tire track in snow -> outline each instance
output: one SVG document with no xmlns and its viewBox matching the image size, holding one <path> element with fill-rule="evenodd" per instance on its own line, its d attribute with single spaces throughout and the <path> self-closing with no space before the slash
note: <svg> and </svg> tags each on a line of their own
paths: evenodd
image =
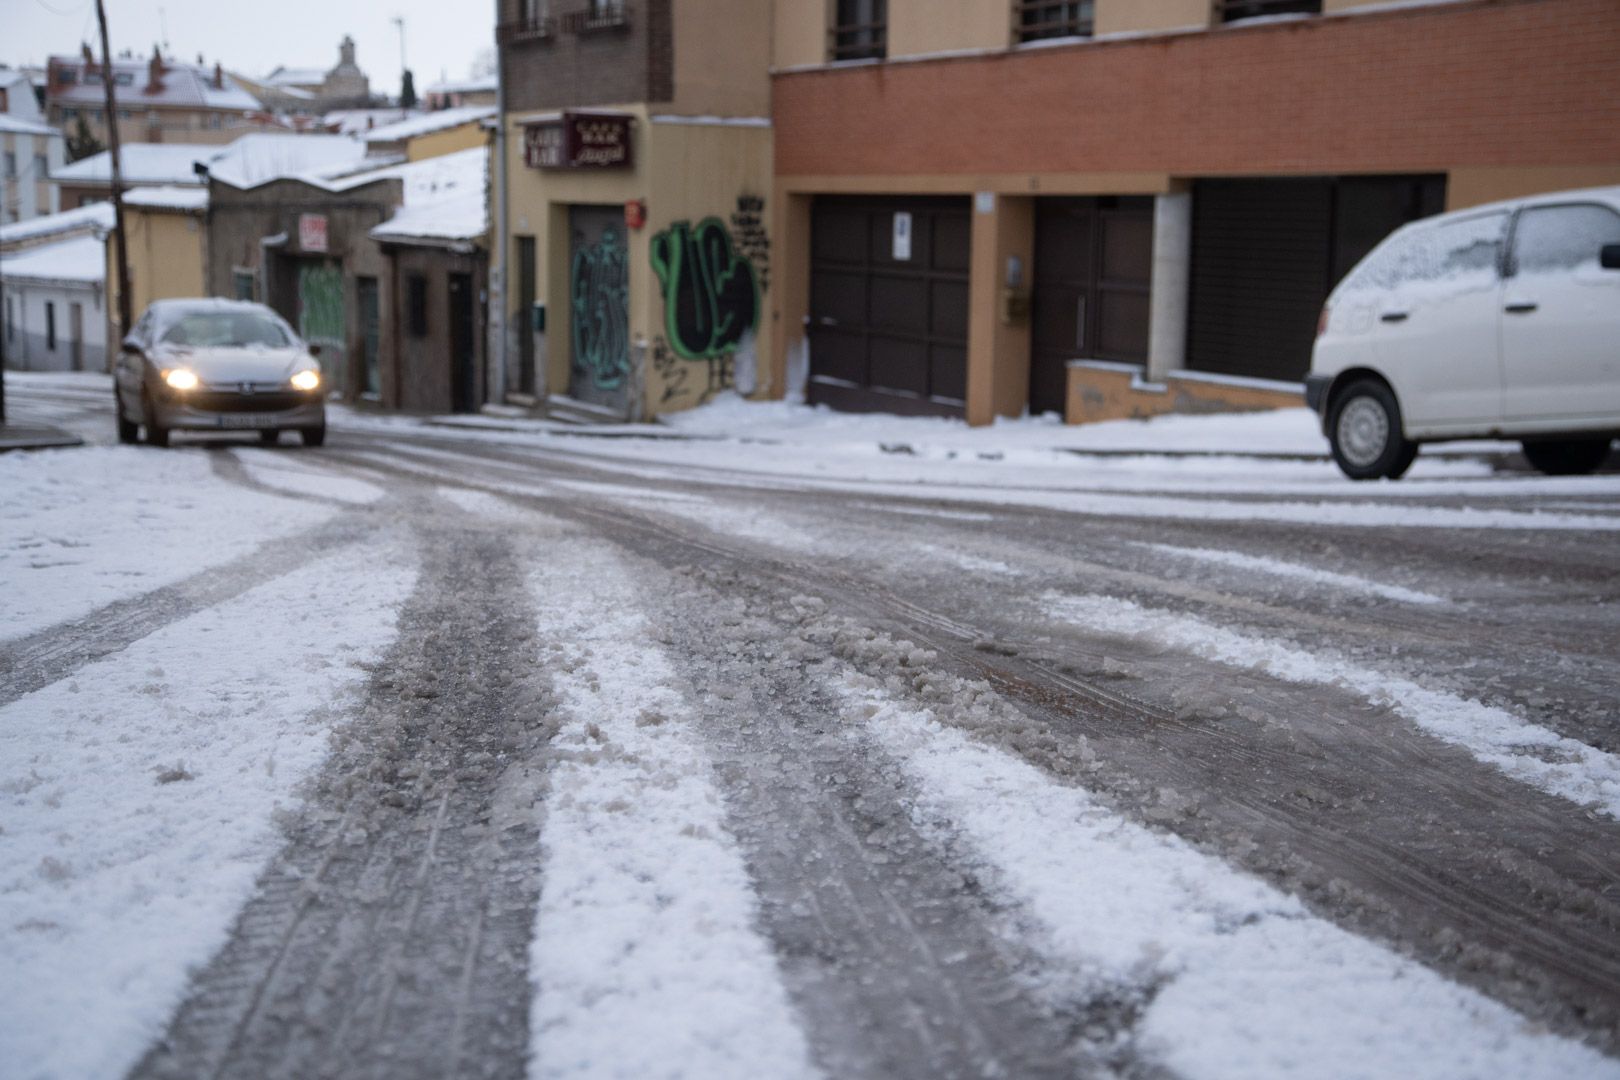
<svg viewBox="0 0 1620 1080">
<path fill-rule="evenodd" d="M 1183 1077 L 1245 1080 L 1262 1077 L 1379 1078 L 1400 1075 L 1466 1080 L 1483 1076 L 1620 1078 L 1620 1064 L 1574 1041 L 1537 1032 L 1509 1008 L 1308 914 L 1298 901 L 1169 836 L 1129 823 L 1079 788 L 1062 785 L 1022 760 L 979 743 L 882 691 L 872 679 L 856 676 L 845 685 L 849 711 L 902 766 L 916 785 L 917 813 L 923 824 L 962 835 L 1003 893 L 1025 908 L 1048 955 L 1069 967 L 1075 993 L 1135 985 L 1142 1004 L 1137 1046 Z"/>
<path fill-rule="evenodd" d="M 1620 819 L 1620 758 L 1498 709 L 1450 693 L 1428 689 L 1411 679 L 1385 674 L 1344 660 L 1313 654 L 1275 641 L 1249 636 L 1197 619 L 1106 596 L 1073 596 L 1048 592 L 1043 603 L 1048 614 L 1104 636 L 1144 638 L 1213 659 L 1224 665 L 1260 671 L 1291 683 L 1346 686 L 1373 703 L 1385 705 L 1432 736 L 1466 750 L 1478 760 L 1529 786 Z"/>
<path fill-rule="evenodd" d="M 815 1075 L 770 949 L 755 928 L 757 904 L 709 764 L 665 654 L 649 638 L 633 584 L 617 559 L 594 539 L 576 536 L 550 550 L 530 579 L 562 704 L 563 723 L 556 737 L 542 830 L 543 884 L 530 956 L 536 996 L 531 1019 L 530 1077 L 790 1077 Z"/>
<path fill-rule="evenodd" d="M 15 1075 L 99 1076 L 120 1074 L 135 1061 L 183 995 L 189 968 L 203 964 L 227 937 L 231 922 L 276 844 L 272 816 L 326 756 L 328 733 L 365 677 L 364 668 L 394 637 L 394 615 L 416 574 L 408 553 L 394 547 L 327 557 L 151 633 L 142 640 L 0 710 L 0 1018 L 0 1058 Z M 283 633 L 268 638 L 259 628 L 266 609 L 288 618 Z"/>
</svg>

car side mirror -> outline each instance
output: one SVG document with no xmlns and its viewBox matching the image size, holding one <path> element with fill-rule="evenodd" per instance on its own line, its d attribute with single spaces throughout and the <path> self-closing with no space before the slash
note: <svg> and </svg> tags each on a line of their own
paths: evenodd
<svg viewBox="0 0 1620 1080">
<path fill-rule="evenodd" d="M 320 357 L 323 348 L 318 344 L 310 344 L 308 347 L 308 352 L 313 357 Z"/>
<path fill-rule="evenodd" d="M 122 344 L 123 348 L 131 352 L 142 353 L 142 347 L 139 340 L 135 335 L 131 334 L 124 338 Z"/>
<path fill-rule="evenodd" d="M 1607 244 L 1602 247 L 1600 253 L 1600 263 L 1603 269 L 1620 269 L 1620 244 Z"/>
</svg>

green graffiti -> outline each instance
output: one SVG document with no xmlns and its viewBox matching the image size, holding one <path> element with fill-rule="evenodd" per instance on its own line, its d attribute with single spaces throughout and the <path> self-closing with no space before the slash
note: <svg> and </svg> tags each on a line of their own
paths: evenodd
<svg viewBox="0 0 1620 1080">
<path fill-rule="evenodd" d="M 603 230 L 599 243 L 579 246 L 573 259 L 571 285 L 573 367 L 589 377 L 595 389 L 614 390 L 623 386 L 629 377 L 627 252 L 619 231 L 611 227 Z"/>
<path fill-rule="evenodd" d="M 651 239 L 651 262 L 661 284 L 666 306 L 665 326 L 668 345 L 675 354 L 684 360 L 705 360 L 711 362 L 711 381 L 726 374 L 724 359 L 736 353 L 747 335 L 757 332 L 761 305 L 759 276 L 752 262 L 736 251 L 730 233 L 719 218 L 710 217 L 693 226 L 688 222 L 678 222 Z"/>
<path fill-rule="evenodd" d="M 342 344 L 344 338 L 343 277 L 340 269 L 332 263 L 305 264 L 300 266 L 298 284 L 300 334 L 307 340 Z"/>
</svg>

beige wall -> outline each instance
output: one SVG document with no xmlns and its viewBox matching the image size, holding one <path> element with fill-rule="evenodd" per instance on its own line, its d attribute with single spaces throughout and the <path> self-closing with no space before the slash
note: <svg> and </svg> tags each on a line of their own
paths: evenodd
<svg viewBox="0 0 1620 1080">
<path fill-rule="evenodd" d="M 783 68 L 824 63 L 827 59 L 827 35 L 833 0 L 774 0 L 772 67 Z"/>
<path fill-rule="evenodd" d="M 651 264 L 651 237 L 680 221 L 696 223 L 714 216 L 731 227 L 739 196 L 752 195 L 765 199 L 764 220 L 770 221 L 772 133 L 768 127 L 685 123 L 650 123 L 647 105 L 617 108 L 634 115 L 634 170 L 541 171 L 524 166 L 518 148 L 511 163 L 511 235 L 533 235 L 537 246 L 536 295 L 547 308 L 544 358 L 547 390 L 555 395 L 567 393 L 571 350 L 569 205 L 622 206 L 637 198 L 647 203 L 647 223 L 627 235 L 630 338 L 634 355 L 644 353 L 644 416 L 699 405 L 709 384 L 707 362 L 669 359 L 659 369 L 650 361 L 659 339 L 665 335 L 665 300 Z M 766 338 L 771 301 L 768 293 L 760 298 L 760 338 Z M 756 344 L 761 388 L 769 383 L 764 344 Z M 511 147 L 522 147 L 522 125 L 513 123 L 508 133 Z M 514 298 L 517 284 L 515 267 L 507 279 Z"/>
<path fill-rule="evenodd" d="M 406 155 L 410 163 L 455 152 L 485 146 L 486 137 L 479 122 L 473 122 L 406 140 Z"/>
<path fill-rule="evenodd" d="M 896 57 L 965 49 L 991 49 L 1008 47 L 1011 35 L 1011 7 L 1007 0 L 890 0 L 888 7 L 888 56 Z"/>
<path fill-rule="evenodd" d="M 1030 198 L 997 196 L 991 213 L 973 209 L 966 417 L 970 424 L 988 424 L 998 415 L 1020 416 L 1027 404 L 1030 351 L 1030 329 L 1027 312 L 1008 318 L 1004 310 L 1007 260 L 1016 256 L 1023 264 L 1023 283 L 1020 290 L 1026 300 L 1033 273 L 1034 203 Z"/>
<path fill-rule="evenodd" d="M 1620 184 L 1620 165 L 1595 165 L 1582 167 L 1515 167 L 1455 169 L 1449 173 L 1447 183 L 1447 210 L 1455 210 L 1490 202 L 1570 189 Z"/>
<path fill-rule="evenodd" d="M 742 116 L 768 116 L 770 111 L 769 57 L 771 46 L 771 4 L 760 0 L 683 0 L 673 21 L 675 102 L 659 105 L 659 111 L 688 115 Z"/>
<path fill-rule="evenodd" d="M 1093 32 L 1098 35 L 1125 32 L 1143 32 L 1208 27 L 1212 20 L 1213 6 L 1210 0 L 1096 0 Z"/>
<path fill-rule="evenodd" d="M 139 319 L 151 301 L 161 299 L 207 296 L 205 281 L 206 234 L 200 213 L 149 210 L 126 206 L 125 217 L 133 319 Z M 107 243 L 108 343 L 118 343 L 118 278 L 116 266 L 116 243 L 110 236 Z"/>
</svg>

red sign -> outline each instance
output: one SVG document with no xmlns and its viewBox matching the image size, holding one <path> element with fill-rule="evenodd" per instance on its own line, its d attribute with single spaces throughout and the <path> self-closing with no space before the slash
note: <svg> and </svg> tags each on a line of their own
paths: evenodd
<svg viewBox="0 0 1620 1080">
<path fill-rule="evenodd" d="M 526 164 L 533 168 L 552 169 L 596 168 L 630 168 L 633 164 L 631 134 L 632 115 L 624 114 L 592 113 L 563 113 L 559 119 L 540 122 L 526 126 L 524 144 Z"/>
<path fill-rule="evenodd" d="M 327 216 L 319 214 L 301 214 L 299 220 L 299 247 L 303 252 L 326 253 L 328 249 Z"/>
<path fill-rule="evenodd" d="M 630 200 L 625 203 L 625 223 L 627 228 L 631 230 L 639 230 L 645 226 L 647 217 L 646 204 L 644 200 Z"/>
</svg>

